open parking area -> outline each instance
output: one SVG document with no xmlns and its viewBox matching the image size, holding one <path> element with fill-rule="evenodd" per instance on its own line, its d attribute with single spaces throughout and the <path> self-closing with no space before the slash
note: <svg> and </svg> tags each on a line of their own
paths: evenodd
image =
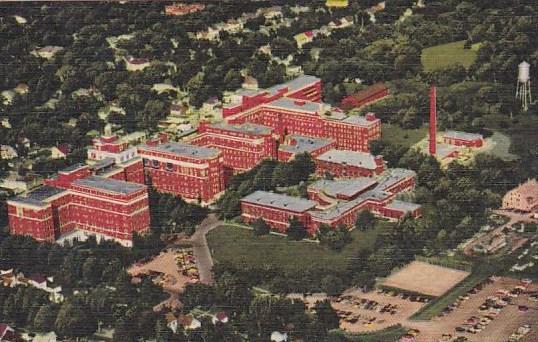
<svg viewBox="0 0 538 342">
<path fill-rule="evenodd" d="M 538 303 L 529 299 L 538 289 L 536 284 L 524 282 L 511 278 L 492 278 L 492 280 L 472 290 L 466 295 L 460 297 L 451 310 L 445 312 L 429 321 L 409 321 L 402 323 L 406 326 L 418 330 L 418 335 L 414 338 L 418 342 L 451 341 L 460 336 L 466 338 L 466 341 L 483 341 L 487 342 L 510 341 L 523 341 L 528 342 L 537 341 L 538 335 L 536 326 L 538 322 Z M 502 322 L 502 324 L 495 324 L 495 322 Z M 526 328 L 527 324 L 530 329 Z"/>
<path fill-rule="evenodd" d="M 332 305 L 337 311 L 340 321 L 340 327 L 348 332 L 357 333 L 361 333 L 384 329 L 394 325 L 400 323 L 417 311 L 427 302 L 427 298 L 398 294 L 392 291 L 383 291 L 379 290 L 366 293 L 358 289 L 347 291 L 341 296 L 332 301 Z"/>
</svg>

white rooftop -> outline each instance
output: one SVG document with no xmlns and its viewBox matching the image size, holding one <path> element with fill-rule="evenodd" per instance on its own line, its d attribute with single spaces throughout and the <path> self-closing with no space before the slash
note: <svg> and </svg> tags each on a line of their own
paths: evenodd
<svg viewBox="0 0 538 342">
<path fill-rule="evenodd" d="M 478 134 L 465 132 L 459 131 L 448 131 L 444 133 L 444 137 L 462 140 L 472 140 L 483 139 L 482 135 Z"/>
<path fill-rule="evenodd" d="M 315 159 L 324 161 L 329 162 L 348 165 L 374 170 L 377 166 L 375 161 L 375 157 L 369 153 L 353 151 L 341 150 L 335 150 L 333 149 L 322 154 Z"/>
<path fill-rule="evenodd" d="M 350 197 L 365 191 L 375 185 L 378 182 L 372 178 L 362 177 L 360 178 L 351 179 L 335 180 L 320 180 L 310 185 L 310 189 L 311 188 L 315 190 L 322 191 L 331 197 L 335 197 L 339 195 Z"/>
<path fill-rule="evenodd" d="M 301 213 L 313 208 L 317 205 L 317 202 L 297 197 L 293 197 L 291 196 L 264 191 L 257 191 L 241 199 L 241 201 L 253 204 L 258 204 L 264 206 L 268 206 L 280 209 L 283 209 L 295 212 Z"/>
<path fill-rule="evenodd" d="M 214 157 L 218 155 L 219 151 L 218 149 L 211 148 L 198 146 L 185 143 L 173 142 L 161 144 L 155 146 L 146 144 L 140 146 L 140 148 L 145 150 L 175 154 L 175 155 L 188 157 L 192 158 L 203 159 Z"/>
</svg>

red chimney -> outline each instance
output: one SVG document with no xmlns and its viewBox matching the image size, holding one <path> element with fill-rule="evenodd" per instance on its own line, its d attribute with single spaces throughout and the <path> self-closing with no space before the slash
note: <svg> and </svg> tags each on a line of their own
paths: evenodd
<svg viewBox="0 0 538 342">
<path fill-rule="evenodd" d="M 436 155 L 436 87 L 432 84 L 430 91 L 430 111 L 429 134 L 429 151 L 430 155 Z"/>
</svg>

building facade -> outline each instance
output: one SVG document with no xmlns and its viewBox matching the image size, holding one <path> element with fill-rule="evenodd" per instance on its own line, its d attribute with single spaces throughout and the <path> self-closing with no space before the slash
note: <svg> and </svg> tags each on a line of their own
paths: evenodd
<svg viewBox="0 0 538 342">
<path fill-rule="evenodd" d="M 222 153 L 223 163 L 227 176 L 234 173 L 250 170 L 263 160 L 277 157 L 276 148 L 276 141 L 272 134 L 272 128 L 260 125 L 247 123 L 247 124 L 232 125 L 224 123 L 209 124 L 205 123 L 201 123 L 198 130 L 199 134 L 189 141 L 194 145 L 218 149 Z"/>
<path fill-rule="evenodd" d="M 75 230 L 79 230 L 108 239 L 113 239 L 127 246 L 131 245 L 133 232 L 142 233 L 149 229 L 149 208 L 147 188 L 145 185 L 97 176 L 89 166 L 79 164 L 59 172 L 56 176 L 45 181 L 46 185 L 29 193 L 24 197 L 20 196 L 7 201 L 10 232 L 15 235 L 29 235 L 39 241 L 52 242 L 64 235 Z"/>
<path fill-rule="evenodd" d="M 471 147 L 478 148 L 483 146 L 483 139 L 482 135 L 478 134 L 456 131 L 447 131 L 443 136 L 443 142 L 450 145 Z"/>
<path fill-rule="evenodd" d="M 321 225 L 329 225 L 332 229 L 342 225 L 353 228 L 360 212 L 366 209 L 378 216 L 394 220 L 400 219 L 406 215 L 410 215 L 415 218 L 421 216 L 421 205 L 395 200 L 397 193 L 414 189 L 416 175 L 413 171 L 402 169 L 393 169 L 377 179 L 363 177 L 351 179 L 337 180 L 321 180 L 310 185 L 307 190 L 309 200 L 270 192 L 258 191 L 241 199 L 241 216 L 244 222 L 250 223 L 260 217 L 274 229 L 280 232 L 286 232 L 291 218 L 296 218 L 302 223 L 309 234 L 314 235 Z"/>
<path fill-rule="evenodd" d="M 250 122 L 274 128 L 274 133 L 282 137 L 292 134 L 320 138 L 328 138 L 335 142 L 336 148 L 357 151 L 368 151 L 368 142 L 375 139 L 379 139 L 381 135 L 381 122 L 373 113 L 369 113 L 364 116 L 347 116 L 342 111 L 327 104 L 320 102 L 322 90 L 321 81 L 316 77 L 304 75 L 286 83 L 258 91 L 250 91 L 242 90 L 234 98 L 233 103 L 224 106 L 222 113 L 224 119 L 229 123 L 240 124 Z"/>
<path fill-rule="evenodd" d="M 278 160 L 286 162 L 290 161 L 298 154 L 305 153 L 309 153 L 313 159 L 321 154 L 327 152 L 335 147 L 334 141 L 329 139 L 306 137 L 308 136 L 293 135 L 289 135 L 282 144 L 279 145 L 278 154 Z"/>
<path fill-rule="evenodd" d="M 350 151 L 332 149 L 318 156 L 314 159 L 316 166 L 316 173 L 323 176 L 329 174 L 335 177 L 340 178 L 372 177 L 381 174 L 385 168 L 382 156 L 374 156 L 369 153 Z"/>
<path fill-rule="evenodd" d="M 354 94 L 344 97 L 341 102 L 341 106 L 344 108 L 358 108 L 374 102 L 387 97 L 390 93 L 389 88 L 382 83 L 377 83 L 369 87 Z"/>
<path fill-rule="evenodd" d="M 167 143 L 149 142 L 143 145 L 138 146 L 138 155 L 143 158 L 144 171 L 147 184 L 153 186 L 157 191 L 166 192 L 192 200 L 198 200 L 204 203 L 209 203 L 224 191 L 224 183 L 225 175 L 223 155 L 218 149 L 203 147 L 185 143 Z"/>
</svg>

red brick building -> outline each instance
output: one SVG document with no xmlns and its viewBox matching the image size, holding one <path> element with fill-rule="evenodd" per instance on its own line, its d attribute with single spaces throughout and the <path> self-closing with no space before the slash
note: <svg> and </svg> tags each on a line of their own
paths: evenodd
<svg viewBox="0 0 538 342">
<path fill-rule="evenodd" d="M 278 153 L 278 160 L 286 162 L 292 160 L 297 154 L 308 153 L 314 158 L 334 148 L 335 146 L 334 141 L 328 139 L 307 137 L 306 136 L 292 135 L 288 135 L 285 140 L 284 143 L 279 146 Z"/>
<path fill-rule="evenodd" d="M 344 108 L 358 108 L 376 101 L 386 97 L 390 94 L 389 88 L 382 83 L 377 83 L 365 89 L 348 96 L 344 97 L 340 104 Z"/>
<path fill-rule="evenodd" d="M 447 131 L 443 136 L 443 142 L 446 144 L 458 146 L 474 147 L 477 148 L 483 146 L 483 139 L 482 135 L 478 134 L 456 131 Z"/>
<path fill-rule="evenodd" d="M 140 184 L 96 176 L 90 166 L 78 164 L 59 172 L 57 176 L 45 181 L 46 185 L 29 193 L 24 197 L 17 197 L 7 201 L 10 232 L 15 235 L 29 235 L 39 241 L 54 241 L 60 237 L 75 230 L 97 235 L 106 239 L 112 238 L 125 245 L 130 246 L 133 232 L 143 233 L 149 229 L 149 213 L 147 187 Z"/>
<path fill-rule="evenodd" d="M 227 122 L 239 124 L 249 122 L 268 126 L 274 129 L 274 133 L 282 137 L 291 134 L 330 139 L 335 141 L 336 148 L 358 151 L 368 151 L 368 141 L 380 138 L 381 132 L 381 123 L 372 112 L 363 116 L 347 116 L 341 111 L 321 102 L 321 81 L 316 77 L 304 75 L 286 83 L 263 90 L 255 91 L 240 91 L 237 95 L 235 102 L 223 107 L 223 116 Z"/>
<path fill-rule="evenodd" d="M 95 168 L 101 172 L 105 173 L 103 177 L 144 184 L 144 177 L 142 160 L 138 155 L 137 147 L 130 147 L 128 143 L 120 139 L 114 135 L 107 135 L 94 139 L 87 153 L 89 162 L 95 164 Z"/>
<path fill-rule="evenodd" d="M 211 202 L 217 196 L 224 191 L 224 159 L 222 153 L 217 149 L 193 145 L 185 143 L 164 143 L 151 142 L 138 146 L 138 153 L 143 159 L 144 169 L 146 177 L 146 184 L 153 186 L 159 191 L 171 193 L 192 200 L 200 200 L 205 203 Z"/>
<path fill-rule="evenodd" d="M 189 141 L 193 145 L 215 148 L 222 152 L 223 159 L 223 163 L 227 176 L 233 173 L 246 171 L 251 169 L 265 159 L 272 158 L 276 158 L 276 141 L 272 134 L 272 128 L 265 126 L 250 123 L 234 125 L 223 123 L 209 124 L 205 123 L 201 123 L 198 130 L 199 134 Z"/>
<path fill-rule="evenodd" d="M 311 200 L 263 191 L 257 191 L 241 199 L 241 216 L 244 222 L 250 223 L 261 217 L 268 224 L 274 229 L 281 232 L 285 232 L 289 225 L 290 218 L 296 218 L 306 227 L 311 226 L 309 210 L 315 207 L 317 203 Z"/>
<path fill-rule="evenodd" d="M 413 189 L 416 175 L 413 171 L 401 169 L 392 169 L 386 174 L 376 180 L 371 178 L 361 178 L 338 180 L 321 180 L 310 185 L 307 191 L 310 200 L 262 191 L 258 191 L 241 199 L 242 218 L 247 224 L 259 217 L 264 219 L 272 228 L 285 233 L 290 218 L 295 217 L 299 219 L 310 234 L 314 234 L 323 223 L 333 228 L 343 225 L 353 227 L 360 211 L 368 210 L 378 216 L 390 219 L 399 219 L 408 214 L 416 218 L 421 215 L 421 206 L 416 204 L 395 200 L 396 195 L 400 192 Z"/>
<path fill-rule="evenodd" d="M 332 149 L 316 157 L 314 160 L 316 164 L 316 173 L 320 175 L 330 174 L 336 178 L 343 178 L 372 177 L 381 174 L 385 168 L 382 156 L 374 156 L 365 152 L 358 152 Z"/>
</svg>

